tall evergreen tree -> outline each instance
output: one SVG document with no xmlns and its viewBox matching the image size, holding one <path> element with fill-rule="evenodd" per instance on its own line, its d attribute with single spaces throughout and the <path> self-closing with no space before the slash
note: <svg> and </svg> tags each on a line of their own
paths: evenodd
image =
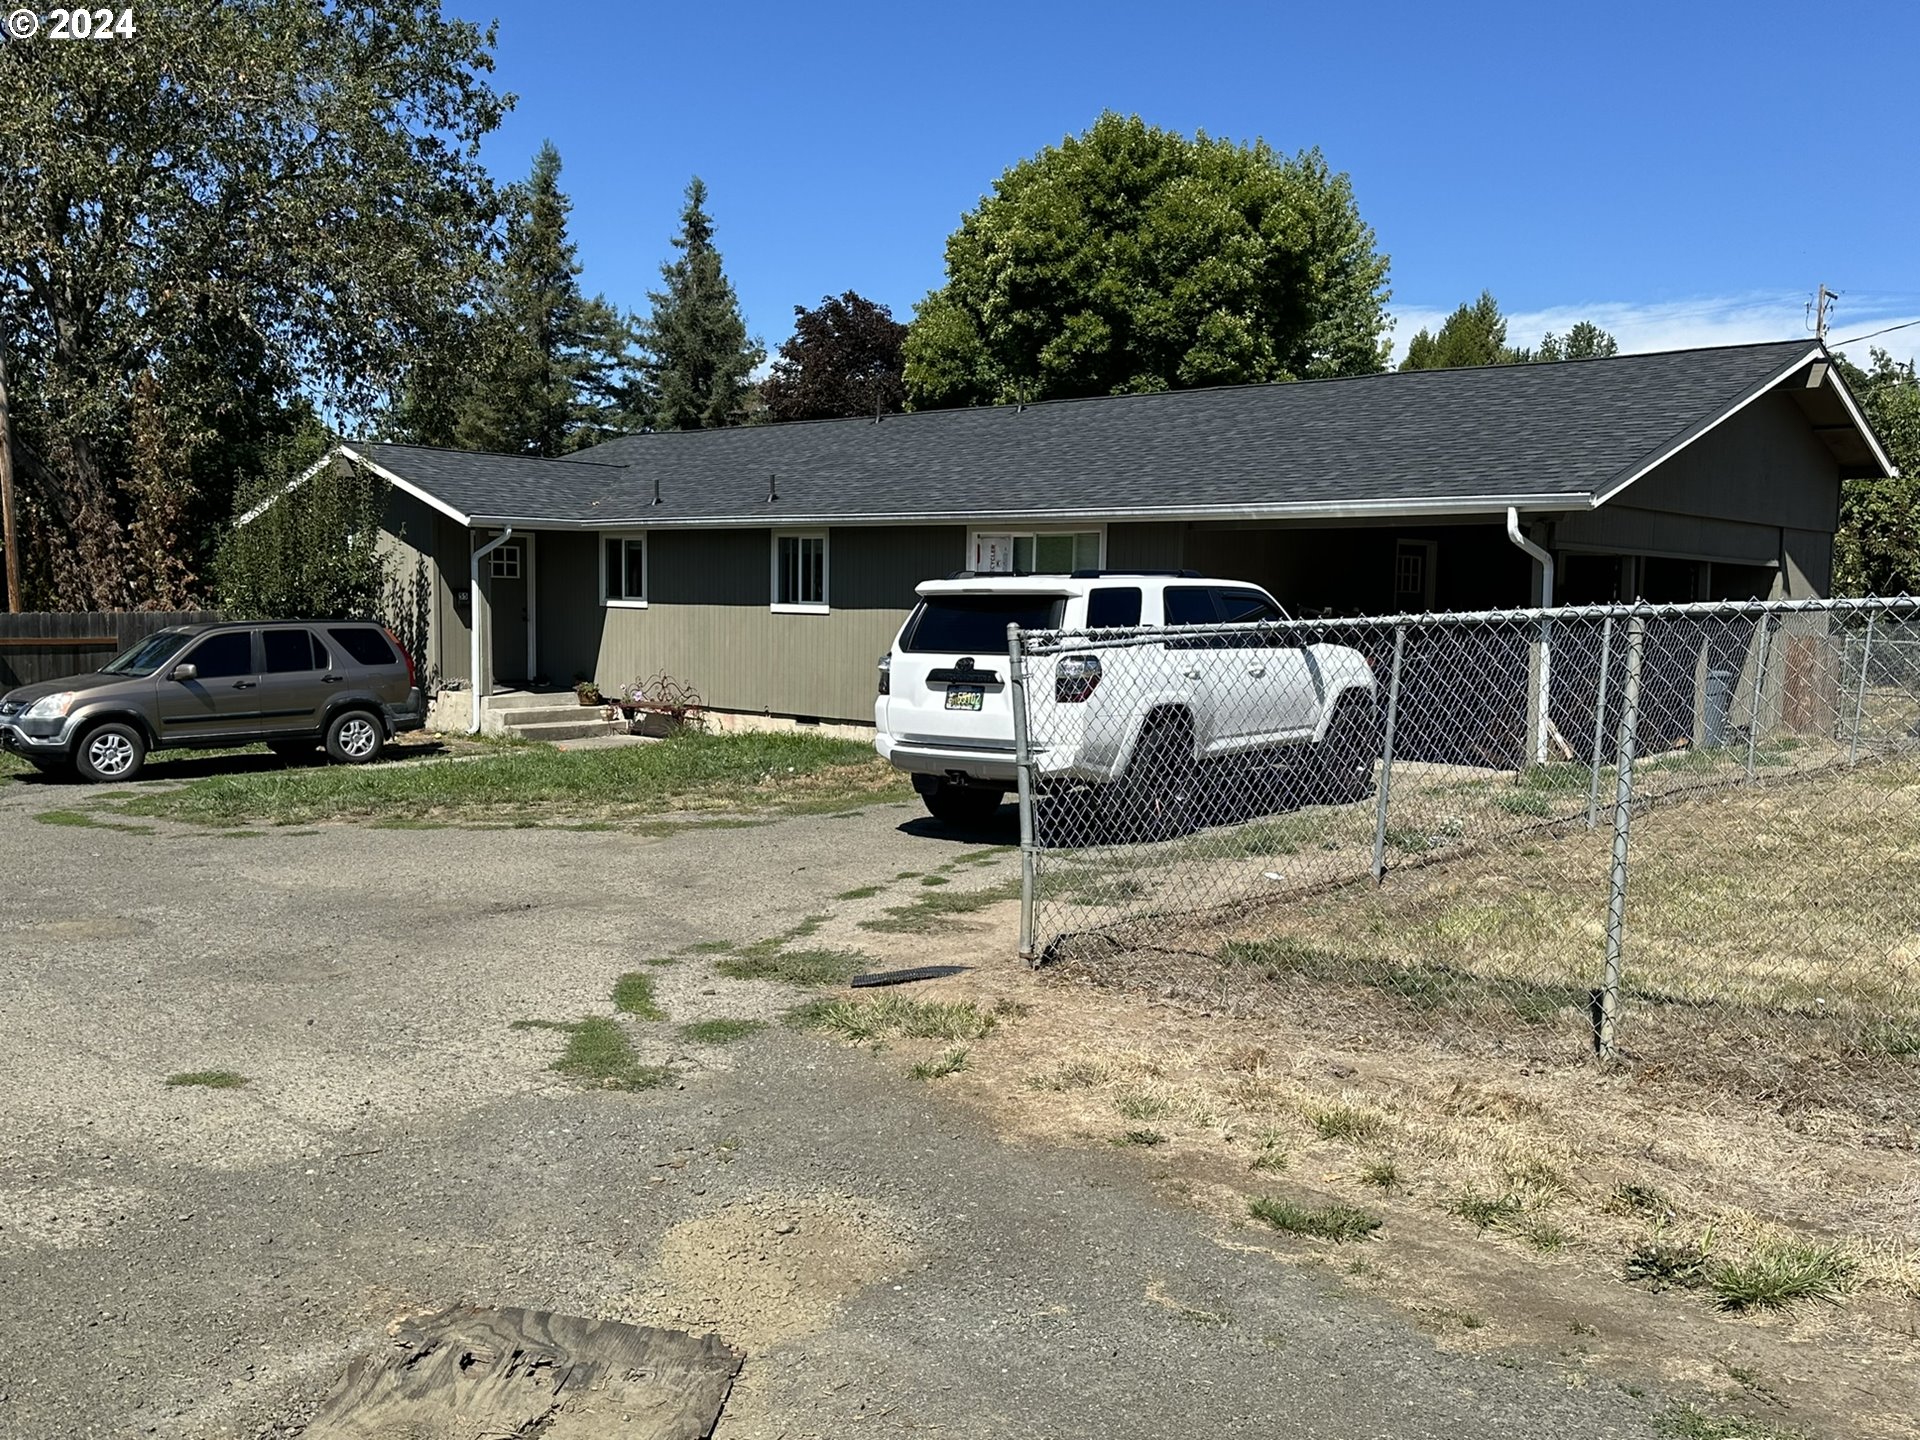
<svg viewBox="0 0 1920 1440">
<path fill-rule="evenodd" d="M 561 157 L 551 142 L 543 144 L 527 181 L 509 192 L 510 210 L 504 250 L 483 304 L 450 324 L 432 358 L 414 370 L 397 419 L 397 429 L 408 440 L 467 449 L 553 457 L 640 426 L 630 398 L 635 377 L 632 322 L 600 296 L 586 297 L 579 283 L 581 268 L 566 226 L 572 203 L 560 187 Z"/>
<path fill-rule="evenodd" d="M 746 414 L 751 372 L 766 358 L 763 345 L 749 337 L 733 287 L 724 274 L 721 256 L 713 243 L 713 221 L 705 209 L 708 189 L 697 175 L 688 183 L 680 233 L 671 242 L 681 255 L 661 266 L 666 289 L 649 293 L 654 309 L 640 334 L 648 353 L 655 427 L 662 429 L 718 428 L 740 423 Z"/>
<path fill-rule="evenodd" d="M 1592 322 L 1583 320 L 1573 325 L 1564 337 L 1549 332 L 1543 337 L 1540 347 L 1527 358 L 1538 362 L 1606 358 L 1618 353 L 1618 342 L 1613 336 Z"/>
<path fill-rule="evenodd" d="M 1399 368 L 1404 371 L 1517 363 L 1524 353 L 1506 345 L 1507 323 L 1490 291 L 1483 291 L 1474 303 L 1460 305 L 1434 333 L 1422 328 L 1409 343 L 1407 352 Z"/>
</svg>

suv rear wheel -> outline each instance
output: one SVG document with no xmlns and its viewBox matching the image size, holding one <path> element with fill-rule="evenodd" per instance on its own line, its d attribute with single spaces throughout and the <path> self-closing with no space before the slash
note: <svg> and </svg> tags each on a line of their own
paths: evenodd
<svg viewBox="0 0 1920 1440">
<path fill-rule="evenodd" d="M 370 712 L 362 709 L 350 709 L 337 714 L 328 724 L 325 741 L 326 751 L 332 760 L 342 763 L 365 763 L 376 759 L 384 746 L 384 737 L 379 720 Z"/>
<path fill-rule="evenodd" d="M 977 786 L 964 786 L 942 779 L 933 787 L 919 792 L 930 814 L 942 823 L 960 828 L 978 828 L 987 824 L 997 813 L 1004 797 L 999 791 Z"/>
<path fill-rule="evenodd" d="M 1372 793 L 1375 764 L 1380 755 L 1380 734 L 1376 709 L 1369 694 L 1351 692 L 1340 697 L 1323 739 L 1314 748 L 1312 771 L 1316 798 L 1323 803 L 1344 804 L 1362 800 Z"/>
<path fill-rule="evenodd" d="M 134 725 L 118 721 L 109 721 L 92 728 L 83 735 L 74 753 L 74 767 L 85 780 L 97 783 L 131 780 L 137 776 L 143 766 L 147 751 L 146 739 Z"/>
<path fill-rule="evenodd" d="M 1160 715 L 1149 720 L 1106 808 L 1111 827 L 1120 832 L 1119 838 L 1155 841 L 1176 838 L 1197 828 L 1199 769 L 1195 755 L 1191 722 L 1183 715 Z"/>
</svg>

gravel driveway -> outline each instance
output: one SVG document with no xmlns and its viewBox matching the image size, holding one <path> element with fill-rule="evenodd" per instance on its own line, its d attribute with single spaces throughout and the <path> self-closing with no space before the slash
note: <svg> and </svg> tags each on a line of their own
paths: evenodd
<svg viewBox="0 0 1920 1440">
<path fill-rule="evenodd" d="M 695 944 L 754 940 L 888 899 L 844 897 L 978 852 L 897 805 L 661 838 L 600 831 L 328 828 L 232 833 L 39 825 L 32 816 L 78 797 L 34 781 L 0 782 L 0 830 L 9 849 L 0 917 L 0 1434 L 24 1437 L 293 1435 L 352 1356 L 378 1344 L 397 1315 L 464 1301 L 715 1328 L 750 1353 L 720 1436 L 1637 1436 L 1654 1434 L 1647 1403 L 1611 1387 L 1572 1389 L 1552 1372 L 1446 1353 L 1400 1317 L 1344 1292 L 1326 1269 L 1285 1263 L 1248 1231 L 1223 1227 L 1159 1198 L 1136 1156 L 1008 1145 L 896 1065 L 775 1024 L 729 1046 L 691 1045 L 668 1023 L 633 1027 L 645 1059 L 676 1064 L 677 1084 L 644 1093 L 582 1091 L 548 1069 L 561 1037 L 510 1022 L 607 1014 L 613 978 L 649 960 L 671 1020 L 772 1017 L 801 997 L 771 981 L 724 980 Z M 168 1075 L 217 1069 L 247 1077 L 237 1090 L 165 1085 Z M 979 965 L 1015 967 L 998 925 L 981 931 Z M 955 887 L 1004 879 L 1012 860 L 955 867 Z"/>
</svg>

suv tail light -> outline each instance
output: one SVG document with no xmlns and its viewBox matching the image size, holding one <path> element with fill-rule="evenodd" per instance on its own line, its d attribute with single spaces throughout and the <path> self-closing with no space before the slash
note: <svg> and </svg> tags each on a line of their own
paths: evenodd
<svg viewBox="0 0 1920 1440">
<path fill-rule="evenodd" d="M 417 678 L 414 660 L 409 649 L 403 645 L 390 627 L 383 627 L 383 632 L 396 650 L 406 661 L 410 689 L 417 687 Z"/>
<path fill-rule="evenodd" d="M 1060 703 L 1078 703 L 1087 700 L 1094 692 L 1102 677 L 1102 666 L 1098 657 L 1093 655 L 1066 655 L 1058 661 L 1055 672 L 1056 701 Z"/>
<path fill-rule="evenodd" d="M 890 696 L 890 681 L 891 651 L 881 656 L 877 664 L 878 672 L 877 691 L 878 696 Z"/>
</svg>

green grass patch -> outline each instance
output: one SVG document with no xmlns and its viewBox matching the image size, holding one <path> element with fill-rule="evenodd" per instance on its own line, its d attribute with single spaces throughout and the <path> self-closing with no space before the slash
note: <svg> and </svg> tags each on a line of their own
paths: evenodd
<svg viewBox="0 0 1920 1440">
<path fill-rule="evenodd" d="M 983 1039 L 998 1023 L 997 1017 L 971 1002 L 916 1001 L 892 994 L 875 1000 L 840 999 L 831 1001 L 811 1011 L 801 1023 L 858 1043 L 893 1036 L 930 1039 L 973 1040 Z"/>
<path fill-rule="evenodd" d="M 1720 1308 L 1737 1313 L 1781 1310 L 1800 1300 L 1836 1304 L 1851 1286 L 1856 1264 L 1839 1248 L 1795 1240 L 1763 1245 L 1744 1257 L 1713 1263 L 1707 1277 Z"/>
<path fill-rule="evenodd" d="M 699 941 L 684 948 L 686 954 L 724 954 L 730 952 L 736 948 L 733 942 L 722 939 Z"/>
<path fill-rule="evenodd" d="M 1481 1230 L 1502 1226 L 1515 1220 L 1521 1215 L 1523 1208 L 1521 1201 L 1510 1193 L 1490 1196 L 1469 1188 L 1447 1202 L 1446 1207 L 1449 1212 L 1473 1224 Z"/>
<path fill-rule="evenodd" d="M 666 1012 L 659 1006 L 655 997 L 655 982 L 652 976 L 637 971 L 623 974 L 616 981 L 611 995 L 616 1010 L 649 1021 L 666 1020 Z"/>
<path fill-rule="evenodd" d="M 1352 1141 L 1361 1141 L 1375 1138 L 1386 1129 L 1387 1118 L 1379 1112 L 1340 1103 L 1309 1109 L 1304 1116 L 1319 1138 Z"/>
<path fill-rule="evenodd" d="M 94 812 L 68 809 L 56 809 L 37 813 L 34 818 L 38 823 L 58 827 L 99 829 L 134 834 L 152 834 L 154 829 L 150 826 L 125 823 L 103 818 Z"/>
<path fill-rule="evenodd" d="M 954 1047 L 940 1056 L 914 1064 L 909 1071 L 910 1078 L 922 1080 L 933 1080 L 947 1077 L 966 1068 L 968 1053 L 964 1047 Z"/>
<path fill-rule="evenodd" d="M 285 824 L 327 819 L 376 819 L 384 823 L 426 819 L 494 820 L 511 815 L 517 823 L 628 819 L 681 810 L 740 810 L 796 813 L 841 809 L 849 798 L 873 798 L 898 787 L 900 776 L 879 762 L 868 745 L 807 735 L 687 733 L 652 745 L 568 752 L 537 745 L 503 748 L 473 759 L 405 765 L 333 766 L 215 776 L 115 802 L 120 813 L 215 825 L 264 820 Z"/>
<path fill-rule="evenodd" d="M 1385 1191 L 1392 1191 L 1400 1187 L 1402 1180 L 1395 1160 L 1391 1157 L 1379 1157 L 1365 1164 L 1359 1172 L 1360 1183 Z"/>
<path fill-rule="evenodd" d="M 1796 1428 L 1784 1429 L 1739 1415 L 1716 1415 L 1687 1404 L 1681 1404 L 1667 1411 L 1656 1422 L 1661 1433 L 1677 1440 L 1804 1440 L 1806 1432 Z"/>
<path fill-rule="evenodd" d="M 1515 788 L 1496 795 L 1495 804 L 1499 809 L 1514 815 L 1542 818 L 1552 816 L 1555 808 L 1547 793 L 1537 789 L 1527 788 Z"/>
<path fill-rule="evenodd" d="M 997 885 L 978 890 L 933 890 L 920 895 L 908 904 L 888 907 L 880 917 L 859 922 L 862 929 L 888 933 L 925 933 L 939 928 L 946 921 L 970 914 L 998 902 L 1018 897 L 1021 888 L 1018 877 Z"/>
<path fill-rule="evenodd" d="M 1281 1197 L 1255 1197 L 1249 1201 L 1248 1210 L 1251 1217 L 1278 1231 L 1339 1242 L 1365 1240 L 1380 1228 L 1382 1223 L 1378 1217 L 1360 1208 L 1337 1203 L 1318 1206 L 1303 1206 Z"/>
<path fill-rule="evenodd" d="M 177 1073 L 166 1078 L 165 1085 L 172 1087 L 193 1087 L 213 1089 L 229 1089 L 240 1088 L 247 1083 L 245 1077 L 239 1073 L 231 1070 L 204 1070 L 200 1071 Z"/>
<path fill-rule="evenodd" d="M 821 948 L 742 952 L 717 961 L 715 968 L 724 977 L 743 980 L 772 980 L 795 986 L 811 988 L 842 984 L 866 966 L 869 957 L 857 951 Z"/>
<path fill-rule="evenodd" d="M 876 885 L 868 885 L 854 888 L 837 894 L 833 898 L 839 901 L 856 901 L 870 898 L 882 893 L 883 886 Z"/>
<path fill-rule="evenodd" d="M 766 1022 L 749 1019 L 717 1018 L 682 1025 L 678 1033 L 684 1039 L 692 1043 L 709 1045 L 728 1044 L 764 1028 Z"/>
<path fill-rule="evenodd" d="M 1168 1137 L 1159 1131 L 1148 1128 L 1129 1129 L 1113 1142 L 1117 1145 L 1150 1148 L 1166 1144 Z"/>
<path fill-rule="evenodd" d="M 937 874 L 929 874 L 921 877 L 920 884 L 924 887 L 932 887 L 943 886 L 951 883 L 947 876 Z"/>
<path fill-rule="evenodd" d="M 1623 1264 L 1623 1275 L 1630 1281 L 1646 1284 L 1656 1292 L 1672 1288 L 1694 1289 L 1706 1284 L 1708 1255 L 1701 1245 L 1653 1238 L 1643 1242 L 1630 1251 Z"/>
<path fill-rule="evenodd" d="M 572 1079 L 597 1088 L 628 1091 L 649 1090 L 661 1086 L 673 1076 L 670 1067 L 642 1064 L 618 1021 L 608 1017 L 596 1016 L 573 1022 L 522 1020 L 513 1022 L 511 1028 L 525 1030 L 554 1030 L 568 1035 L 566 1047 L 549 1068 Z"/>
</svg>

